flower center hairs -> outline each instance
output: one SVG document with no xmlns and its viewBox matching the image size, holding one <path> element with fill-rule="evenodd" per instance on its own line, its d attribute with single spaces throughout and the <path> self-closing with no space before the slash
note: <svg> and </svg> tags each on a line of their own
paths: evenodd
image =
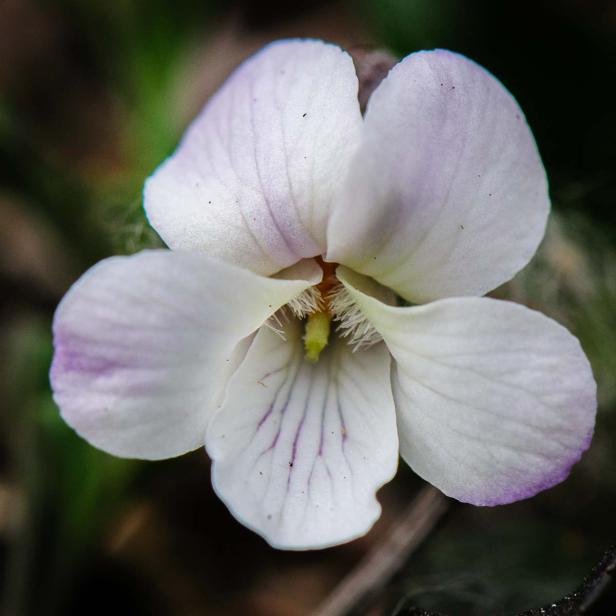
<svg viewBox="0 0 616 616">
<path fill-rule="evenodd" d="M 287 309 L 297 318 L 303 322 L 303 338 L 305 357 L 308 361 L 316 363 L 330 340 L 332 330 L 352 347 L 354 351 L 367 348 L 381 341 L 382 337 L 359 308 L 336 275 L 338 263 L 325 261 L 319 256 L 314 258 L 324 273 L 320 283 L 306 290 L 270 319 L 270 327 L 279 334 L 283 335 L 281 327 L 289 315 Z M 370 279 L 371 286 L 379 286 L 379 293 L 388 304 L 397 304 L 395 294 Z"/>
</svg>

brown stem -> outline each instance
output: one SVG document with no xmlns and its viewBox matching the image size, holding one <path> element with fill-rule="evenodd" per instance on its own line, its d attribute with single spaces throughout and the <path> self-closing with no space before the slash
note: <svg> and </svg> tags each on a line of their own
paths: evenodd
<svg viewBox="0 0 616 616">
<path fill-rule="evenodd" d="M 383 541 L 379 542 L 339 584 L 315 611 L 313 616 L 345 616 L 367 596 L 382 588 L 398 570 L 427 536 L 448 508 L 449 504 L 446 498 L 437 490 L 431 486 L 425 486 L 401 517 L 398 522 L 394 523 Z"/>
</svg>

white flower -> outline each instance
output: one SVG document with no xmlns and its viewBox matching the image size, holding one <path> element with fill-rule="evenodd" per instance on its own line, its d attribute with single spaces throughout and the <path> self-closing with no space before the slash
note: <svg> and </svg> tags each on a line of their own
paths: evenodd
<svg viewBox="0 0 616 616">
<path fill-rule="evenodd" d="M 543 236 L 549 205 L 545 174 L 532 135 L 516 102 L 496 79 L 468 59 L 447 51 L 418 52 L 403 59 L 373 93 L 363 119 L 357 101 L 358 83 L 351 58 L 337 47 L 317 41 L 283 41 L 272 44 L 243 63 L 215 95 L 189 129 L 177 151 L 146 183 L 145 208 L 151 223 L 172 250 L 147 251 L 98 263 L 73 286 L 58 308 L 54 324 L 53 390 L 64 419 L 92 444 L 115 455 L 151 459 L 175 456 L 205 445 L 213 461 L 213 485 L 232 513 L 278 548 L 302 549 L 330 546 L 364 535 L 381 513 L 374 493 L 395 474 L 399 454 L 419 475 L 456 499 L 480 505 L 507 503 L 530 496 L 563 480 L 590 442 L 595 416 L 595 386 L 590 367 L 576 339 L 557 323 L 518 304 L 478 297 L 509 279 L 529 261 Z M 395 306 L 398 296 L 411 306 Z"/>
</svg>

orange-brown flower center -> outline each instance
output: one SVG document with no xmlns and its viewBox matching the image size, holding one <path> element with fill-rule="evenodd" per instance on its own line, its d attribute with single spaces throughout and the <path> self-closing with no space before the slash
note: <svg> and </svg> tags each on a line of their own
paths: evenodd
<svg viewBox="0 0 616 616">
<path fill-rule="evenodd" d="M 331 290 L 339 284 L 339 282 L 335 274 L 338 264 L 339 263 L 326 262 L 319 256 L 315 257 L 315 259 L 323 271 L 323 277 L 321 282 L 316 287 L 320 295 L 320 307 L 323 312 L 331 313 L 329 302 L 329 297 Z"/>
</svg>

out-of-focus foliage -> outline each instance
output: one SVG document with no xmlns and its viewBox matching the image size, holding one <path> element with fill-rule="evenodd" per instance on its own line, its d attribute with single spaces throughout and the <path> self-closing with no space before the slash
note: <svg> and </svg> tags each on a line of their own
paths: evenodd
<svg viewBox="0 0 616 616">
<path fill-rule="evenodd" d="M 9 334 L 4 360 L 12 369 L 3 371 L 4 414 L 2 418 L 3 433 L 12 435 L 7 443 L 14 465 L 18 488 L 19 507 L 15 541 L 18 547 L 8 555 L 4 607 L 6 614 L 60 613 L 64 599 L 63 594 L 70 586 L 71 576 L 84 554 L 93 548 L 93 541 L 117 506 L 124 487 L 134 472 L 136 466 L 131 462 L 110 457 L 92 448 L 58 420 L 58 412 L 49 394 L 48 377 L 51 344 L 49 322 L 32 317 L 15 323 Z M 33 586 L 38 592 L 30 592 Z"/>
</svg>

